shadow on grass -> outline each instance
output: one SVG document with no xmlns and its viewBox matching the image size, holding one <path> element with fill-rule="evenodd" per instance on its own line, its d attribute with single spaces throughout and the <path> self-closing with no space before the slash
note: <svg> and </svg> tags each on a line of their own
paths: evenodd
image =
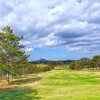
<svg viewBox="0 0 100 100">
<path fill-rule="evenodd" d="M 37 77 L 35 78 L 31 78 L 21 79 L 9 82 L 11 83 L 9 84 L 15 84 L 19 85 L 22 84 L 33 83 L 38 81 L 42 79 L 41 77 Z"/>
<path fill-rule="evenodd" d="M 0 90 L 0 100 L 40 100 L 40 97 L 37 96 L 38 92 L 36 89 L 32 89 L 29 87 L 13 87 L 15 88 L 1 89 Z"/>
</svg>

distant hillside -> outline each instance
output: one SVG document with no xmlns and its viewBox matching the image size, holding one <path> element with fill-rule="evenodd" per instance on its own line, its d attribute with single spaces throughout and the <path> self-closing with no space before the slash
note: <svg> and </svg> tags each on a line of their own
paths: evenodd
<svg viewBox="0 0 100 100">
<path fill-rule="evenodd" d="M 76 60 L 61 60 L 55 61 L 57 60 L 51 60 L 41 59 L 39 60 L 32 61 L 29 63 L 46 63 L 50 62 L 57 63 L 70 63 Z"/>
<path fill-rule="evenodd" d="M 39 59 L 41 60 L 31 61 L 31 63 L 47 63 L 49 61 L 45 59 Z"/>
<path fill-rule="evenodd" d="M 49 61 L 45 59 L 39 59 L 41 60 L 37 60 L 37 62 L 45 63 Z"/>
<path fill-rule="evenodd" d="M 79 59 L 81 60 L 90 60 L 90 58 L 89 58 L 84 57 L 84 58 Z"/>
<path fill-rule="evenodd" d="M 68 63 L 66 64 L 77 61 L 79 60 L 59 60 L 57 61 L 44 59 L 40 59 L 38 60 L 29 62 L 32 63 L 48 63 L 49 61 L 54 62 L 56 62 L 61 63 L 59 62 Z M 83 57 L 85 58 L 81 58 L 80 60 L 91 60 L 89 58 Z"/>
</svg>

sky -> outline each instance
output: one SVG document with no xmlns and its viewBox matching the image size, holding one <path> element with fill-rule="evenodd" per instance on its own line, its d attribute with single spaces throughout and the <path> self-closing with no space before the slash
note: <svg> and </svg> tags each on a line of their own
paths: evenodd
<svg viewBox="0 0 100 100">
<path fill-rule="evenodd" d="M 7 0 L 5 3 L 5 0 L 0 0 L 0 29 L 1 29 L 5 26 L 9 26 L 14 30 L 14 34 L 22 36 L 23 34 L 24 38 L 20 43 L 26 46 L 25 48 L 25 52 L 30 55 L 29 60 L 31 61 L 40 59 L 57 60 L 78 59 L 85 57 L 89 57 L 90 58 L 95 55 L 99 55 L 100 53 L 100 0 Z"/>
</svg>

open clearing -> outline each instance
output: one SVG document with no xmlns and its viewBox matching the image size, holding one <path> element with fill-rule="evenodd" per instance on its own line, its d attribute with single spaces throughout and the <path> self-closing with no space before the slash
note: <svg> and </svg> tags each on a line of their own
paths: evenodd
<svg viewBox="0 0 100 100">
<path fill-rule="evenodd" d="M 100 100 L 100 72 L 92 71 L 77 71 L 59 70 L 51 70 L 53 71 L 45 72 L 35 75 L 29 75 L 25 77 L 24 76 L 19 79 L 16 79 L 12 80 L 11 85 L 2 85 L 3 82 L 0 82 L 0 100 Z"/>
</svg>

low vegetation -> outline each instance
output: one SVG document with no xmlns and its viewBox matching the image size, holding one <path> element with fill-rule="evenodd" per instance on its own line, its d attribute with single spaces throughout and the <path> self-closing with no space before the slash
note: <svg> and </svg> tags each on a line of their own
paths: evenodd
<svg viewBox="0 0 100 100">
<path fill-rule="evenodd" d="M 100 69 L 100 55 L 96 55 L 98 56 L 94 56 L 92 59 L 88 60 L 81 60 L 73 62 L 69 65 L 69 68 L 73 70 L 87 69 Z"/>
<path fill-rule="evenodd" d="M 0 87 L 0 100 L 100 100 L 100 72 L 96 70 L 92 71 L 94 70 L 87 71 L 87 70 L 80 71 L 62 70 L 52 70 L 52 71 L 40 73 L 33 75 L 35 74 L 28 75 L 30 76 L 20 77 L 20 79 L 19 83 L 17 86 L 11 85 L 9 83 L 9 86 L 4 88 L 1 86 Z M 34 78 L 33 80 L 32 81 L 27 81 L 27 83 L 24 81 L 22 80 L 25 80 L 25 77 L 29 79 Z M 11 81 L 16 83 L 17 82 L 18 84 L 19 77 L 18 79 L 12 80 Z M 39 80 L 38 80 L 38 77 L 42 77 Z M 37 79 L 36 81 L 35 77 Z M 16 82 L 14 81 L 17 80 Z M 12 86 L 14 87 L 9 87 Z"/>
</svg>

